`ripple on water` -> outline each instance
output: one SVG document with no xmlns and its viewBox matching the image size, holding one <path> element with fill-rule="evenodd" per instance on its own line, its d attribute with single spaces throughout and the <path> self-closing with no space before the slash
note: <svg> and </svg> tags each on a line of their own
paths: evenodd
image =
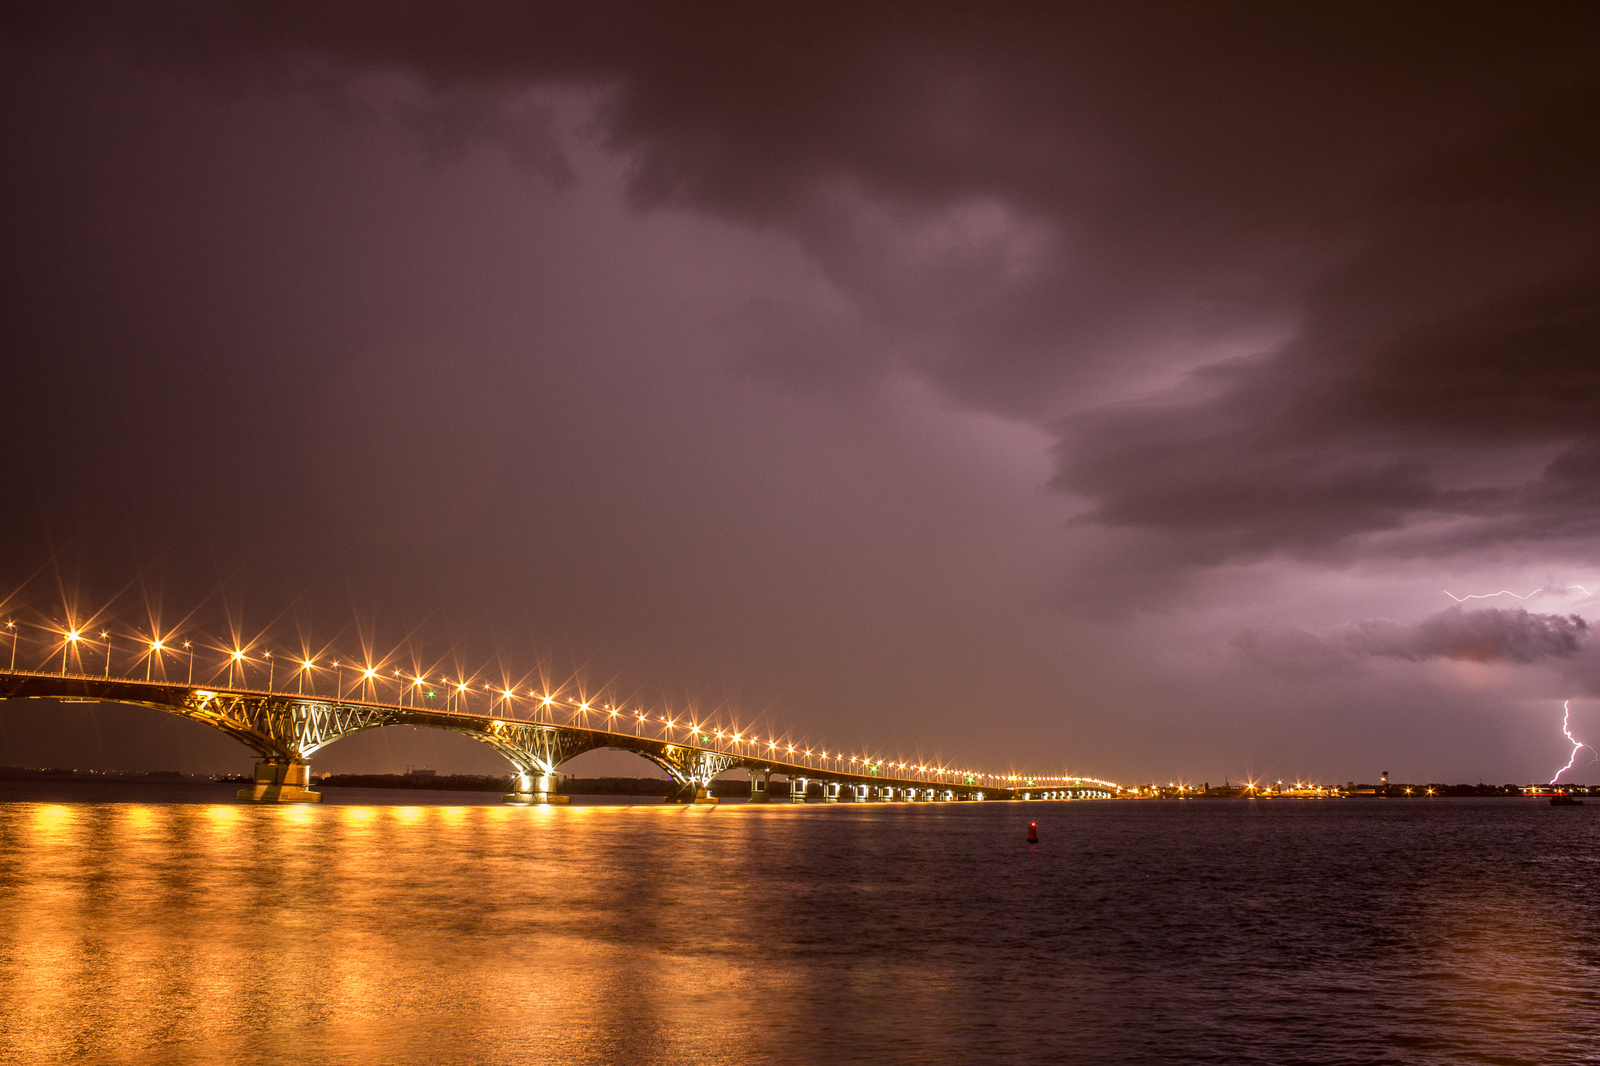
<svg viewBox="0 0 1600 1066">
<path fill-rule="evenodd" d="M 660 804 L 551 810 L 469 806 L 251 808 L 225 804 L 0 803 L 0 1061 L 454 1063 L 889 1062 L 1553 1063 L 1595 1061 L 1600 1041 L 1600 902 L 1589 888 L 1600 856 L 1599 808 L 1563 812 L 1511 800 L 1400 800 L 756 807 L 685 810 Z M 1043 844 L 1022 843 L 1027 820 L 1039 820 Z"/>
</svg>

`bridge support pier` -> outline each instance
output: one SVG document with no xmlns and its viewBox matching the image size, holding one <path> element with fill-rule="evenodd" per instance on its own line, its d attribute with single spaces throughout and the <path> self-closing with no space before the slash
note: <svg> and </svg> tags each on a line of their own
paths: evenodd
<svg viewBox="0 0 1600 1066">
<path fill-rule="evenodd" d="M 770 779 L 771 771 L 748 770 L 750 778 L 750 803 L 765 803 L 770 801 Z"/>
<path fill-rule="evenodd" d="M 789 781 L 790 787 L 790 803 L 806 803 L 809 784 L 808 779 L 801 777 L 791 777 Z"/>
<path fill-rule="evenodd" d="M 309 762 L 295 761 L 283 763 L 261 762 L 256 764 L 254 781 L 251 786 L 238 791 L 237 798 L 244 802 L 267 803 L 313 803 L 322 802 L 322 793 L 309 790 Z"/>
<path fill-rule="evenodd" d="M 663 802 L 670 803 L 705 805 L 714 805 L 719 803 L 719 799 L 711 794 L 709 787 L 698 782 L 690 782 L 679 787 L 677 791 L 666 796 Z"/>
<path fill-rule="evenodd" d="M 824 795 L 824 802 L 829 803 L 838 803 L 840 800 L 841 786 L 839 782 L 833 781 L 828 781 L 823 783 Z"/>
<path fill-rule="evenodd" d="M 570 797 L 558 793 L 558 778 L 556 774 L 542 775 L 517 774 L 513 777 L 517 791 L 502 795 L 502 803 L 522 805 L 570 805 Z"/>
</svg>

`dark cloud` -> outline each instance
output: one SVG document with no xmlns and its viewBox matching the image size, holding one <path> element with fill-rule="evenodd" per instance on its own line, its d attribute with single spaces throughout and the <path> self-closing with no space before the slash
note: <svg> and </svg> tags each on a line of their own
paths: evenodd
<svg viewBox="0 0 1600 1066">
<path fill-rule="evenodd" d="M 1247 659 L 1294 672 L 1311 673 L 1354 669 L 1365 659 L 1384 658 L 1419 662 L 1439 658 L 1463 662 L 1529 664 L 1552 659 L 1571 659 L 1583 649 L 1589 633 L 1588 622 L 1578 615 L 1533 614 L 1523 609 L 1493 609 L 1467 610 L 1454 606 L 1413 625 L 1380 618 L 1354 623 L 1320 635 L 1299 629 L 1264 635 L 1248 629 L 1235 638 L 1232 646 Z"/>
<path fill-rule="evenodd" d="M 1437 658 L 1475 662 L 1503 662 L 1526 664 L 1549 658 L 1569 658 L 1578 652 L 1588 634 L 1588 623 L 1578 615 L 1567 616 L 1532 614 L 1524 610 L 1489 609 L 1472 611 L 1450 608 L 1411 627 L 1381 622 L 1361 623 L 1351 640 L 1354 647 L 1373 655 L 1415 661 Z"/>
<path fill-rule="evenodd" d="M 893 344 L 796 339 L 776 320 L 746 364 L 803 387 L 863 381 L 863 364 L 922 373 L 959 402 L 1049 424 L 1098 388 L 1131 396 L 1061 421 L 1057 488 L 1084 501 L 1080 522 L 1154 531 L 1170 566 L 1278 555 L 1333 559 L 1375 549 L 1359 539 L 1447 518 L 1431 550 L 1600 533 L 1593 478 L 1565 459 L 1545 472 L 1474 480 L 1476 453 L 1512 445 L 1580 442 L 1600 421 L 1600 268 L 1592 252 L 1600 229 L 1600 94 L 1591 69 L 1600 16 L 1583 4 L 1510 8 L 1426 4 L 1364 9 L 1231 5 L 982 10 L 960 5 L 811 6 L 789 11 L 733 5 L 410 4 L 85 5 L 62 15 L 13 13 L 32 33 L 70 39 L 88 26 L 210 70 L 241 54 L 248 69 L 323 87 L 377 74 L 413 77 L 420 95 L 390 109 L 435 151 L 495 144 L 537 174 L 568 175 L 544 111 L 514 106 L 529 89 L 580 89 L 595 95 L 600 136 L 632 159 L 631 193 L 641 208 L 687 207 L 793 233 Z M 1212 350 L 1222 370 L 1194 380 L 1204 400 L 1138 399 L 1138 378 L 1192 368 Z"/>
<path fill-rule="evenodd" d="M 16 408 L 4 464 L 10 502 L 75 530 L 117 515 L 146 554 L 261 559 L 263 598 L 317 567 L 357 586 L 414 580 L 463 617 L 537 618 L 540 641 L 639 650 L 638 676 L 709 647 L 700 677 L 743 676 L 770 701 L 794 677 L 845 674 L 904 715 L 966 715 L 955 693 L 988 692 L 991 677 L 1106 675 L 1075 707 L 1122 701 L 1126 665 L 1044 647 L 1069 598 L 1098 623 L 1181 601 L 1200 609 L 1253 596 L 1243 580 L 1366 581 L 1390 566 L 1437 599 L 1437 568 L 1526 562 L 1537 584 L 1600 547 L 1600 78 L 1600 10 L 1589 4 L 1095 5 L 194 2 L 11 3 L 0 16 L 6 92 L 0 311 Z M 1464 612 L 1423 624 L 1256 641 L 1285 660 L 1336 670 L 1376 658 L 1557 657 L 1572 625 Z M 910 619 L 940 632 L 905 636 L 896 677 L 880 649 Z M 1332 615 L 1410 614 L 1388 601 Z M 1511 576 L 1489 569 L 1474 588 L 1502 589 Z M 36 553 L 12 530 L 8 559 Z M 1030 706 L 1061 706 L 1041 681 Z"/>
</svg>

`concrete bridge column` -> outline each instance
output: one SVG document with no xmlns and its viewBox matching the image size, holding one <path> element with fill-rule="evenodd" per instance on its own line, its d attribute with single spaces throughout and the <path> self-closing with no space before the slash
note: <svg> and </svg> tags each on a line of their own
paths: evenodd
<svg viewBox="0 0 1600 1066">
<path fill-rule="evenodd" d="M 538 775 L 519 773 L 513 776 L 514 792 L 503 794 L 502 803 L 529 805 L 570 805 L 570 797 L 558 793 L 558 778 L 556 774 Z"/>
<path fill-rule="evenodd" d="M 770 771 L 748 770 L 750 778 L 750 803 L 767 803 L 770 798 Z"/>
<path fill-rule="evenodd" d="M 322 802 L 322 793 L 309 790 L 310 774 L 309 761 L 291 761 L 282 763 L 260 762 L 256 764 L 253 785 L 238 791 L 237 797 L 240 801 L 263 803 L 311 803 Z"/>
<path fill-rule="evenodd" d="M 829 803 L 835 803 L 839 802 L 841 790 L 841 786 L 839 782 L 835 781 L 828 781 L 823 783 L 824 795 L 824 802 Z"/>
<path fill-rule="evenodd" d="M 690 780 L 685 782 L 677 782 L 677 789 L 664 798 L 664 803 L 674 803 L 712 805 L 719 803 L 717 798 L 711 794 L 709 782 L 703 783 L 697 780 Z"/>
<path fill-rule="evenodd" d="M 802 777 L 791 777 L 789 781 L 790 785 L 790 801 L 794 803 L 806 803 L 809 780 Z"/>
<path fill-rule="evenodd" d="M 867 802 L 868 798 L 869 786 L 862 784 L 856 784 L 851 786 L 852 795 L 855 802 Z"/>
</svg>

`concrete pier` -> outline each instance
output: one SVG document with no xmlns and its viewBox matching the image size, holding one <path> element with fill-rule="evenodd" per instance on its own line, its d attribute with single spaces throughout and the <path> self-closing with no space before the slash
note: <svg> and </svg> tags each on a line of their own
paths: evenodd
<svg viewBox="0 0 1600 1066">
<path fill-rule="evenodd" d="M 310 774 L 309 762 L 294 762 L 282 763 L 260 762 L 255 765 L 255 776 L 252 786 L 238 791 L 237 797 L 240 801 L 260 803 L 317 803 L 323 801 L 322 793 L 309 790 Z"/>
<path fill-rule="evenodd" d="M 567 805 L 571 802 L 569 797 L 558 793 L 558 778 L 555 774 L 535 776 L 523 774 L 516 777 L 517 792 L 502 794 L 502 803 L 525 805 Z"/>
<path fill-rule="evenodd" d="M 719 799 L 711 794 L 709 787 L 700 786 L 696 785 L 682 787 L 676 792 L 665 797 L 664 802 L 669 803 L 704 805 L 714 805 L 719 803 Z"/>
</svg>

